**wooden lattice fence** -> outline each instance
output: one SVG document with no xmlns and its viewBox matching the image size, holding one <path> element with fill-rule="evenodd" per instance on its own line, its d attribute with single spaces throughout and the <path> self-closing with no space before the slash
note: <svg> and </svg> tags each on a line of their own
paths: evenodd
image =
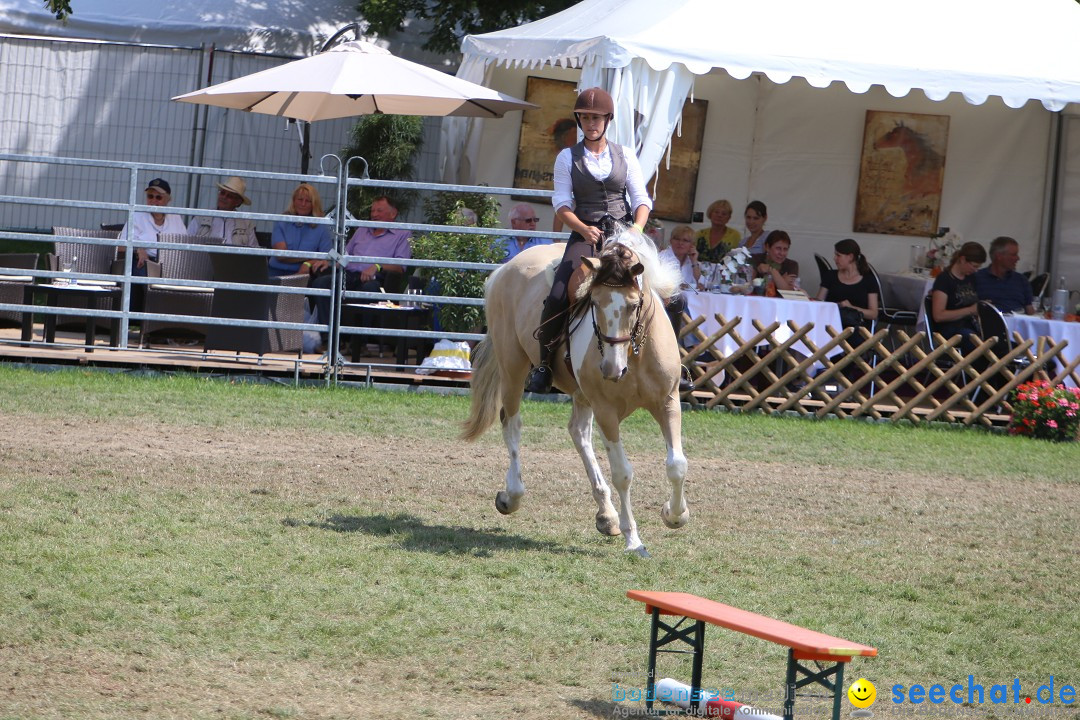
<svg viewBox="0 0 1080 720">
<path fill-rule="evenodd" d="M 873 333 L 863 328 L 838 330 L 826 327 L 830 340 L 819 348 L 807 336 L 813 325 L 798 326 L 789 321 L 790 336 L 780 342 L 774 335 L 781 323 L 765 325 L 753 320 L 756 334 L 744 340 L 736 330 L 742 318 L 726 319 L 718 314 L 719 329 L 707 337 L 700 328 L 705 318 L 687 319 L 679 339 L 692 338 L 696 345 L 682 349 L 684 361 L 694 375 L 695 389 L 691 401 L 711 409 L 720 405 L 732 410 L 747 411 L 756 409 L 776 413 L 792 411 L 809 416 L 867 417 L 918 423 L 933 421 L 991 426 L 1006 426 L 1012 413 L 1009 397 L 1017 385 L 1032 379 L 1045 379 L 1057 384 L 1069 377 L 1074 384 L 1080 384 L 1080 353 L 1066 364 L 1060 359 L 1067 342 L 1040 338 L 1038 343 L 1015 336 L 1012 348 L 998 357 L 994 351 L 999 338 L 984 339 L 968 354 L 957 350 L 961 337 L 944 338 L 935 334 L 932 349 L 924 332 L 909 335 L 901 329 L 880 329 Z M 715 348 L 717 341 L 726 336 L 739 347 L 723 357 Z M 810 350 L 810 356 L 791 350 L 798 342 Z"/>
</svg>

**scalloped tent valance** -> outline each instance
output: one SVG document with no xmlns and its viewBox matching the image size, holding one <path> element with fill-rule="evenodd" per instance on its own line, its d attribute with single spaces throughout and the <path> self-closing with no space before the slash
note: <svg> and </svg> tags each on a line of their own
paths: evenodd
<svg viewBox="0 0 1080 720">
<path fill-rule="evenodd" d="M 1009 107 L 1020 107 L 1033 98 L 1052 111 L 1080 101 L 1080 54 L 1075 53 L 1075 39 L 1080 36 L 1080 5 L 1074 0 L 906 0 L 899 2 L 856 0 L 677 0 L 586 0 L 562 12 L 516 28 L 465 38 L 462 48 L 465 60 L 530 67 L 546 64 L 574 67 L 622 68 L 639 59 L 658 72 L 679 64 L 697 76 L 719 68 L 740 79 L 759 71 L 778 84 L 800 76 L 816 88 L 842 81 L 852 92 L 863 93 L 876 83 L 898 98 L 920 88 L 931 100 L 941 100 L 956 91 L 974 105 L 998 95 Z"/>
</svg>

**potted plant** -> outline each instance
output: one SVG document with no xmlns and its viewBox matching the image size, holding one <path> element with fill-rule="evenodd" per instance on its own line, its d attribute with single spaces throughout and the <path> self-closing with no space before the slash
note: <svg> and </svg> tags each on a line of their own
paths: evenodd
<svg viewBox="0 0 1080 720">
<path fill-rule="evenodd" d="M 411 243 L 413 258 L 420 259 L 453 262 L 499 263 L 506 253 L 497 237 L 472 233 L 434 232 L 413 236 Z M 487 194 L 438 192 L 424 202 L 426 222 L 432 224 L 464 226 L 473 224 L 473 214 L 477 227 L 497 227 L 499 222 L 499 202 Z M 417 274 L 427 279 L 426 286 L 431 293 L 453 297 L 482 298 L 487 273 L 446 267 L 417 268 Z M 474 332 L 485 325 L 483 306 L 448 304 L 437 307 L 436 328 L 450 332 Z M 444 340 L 438 343 L 425 365 L 447 369 L 469 370 L 469 343 Z"/>
<path fill-rule="evenodd" d="M 1012 416 L 1009 427 L 1009 433 L 1059 441 L 1076 441 L 1080 425 L 1080 389 L 1059 384 L 1055 387 L 1045 380 L 1035 380 L 1017 386 L 1012 399 Z"/>
</svg>

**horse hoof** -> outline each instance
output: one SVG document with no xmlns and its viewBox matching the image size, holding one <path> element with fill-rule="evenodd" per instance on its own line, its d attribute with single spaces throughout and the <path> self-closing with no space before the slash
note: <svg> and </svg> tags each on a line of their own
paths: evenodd
<svg viewBox="0 0 1080 720">
<path fill-rule="evenodd" d="M 508 515 L 514 512 L 517 508 L 516 504 L 512 505 L 511 503 L 509 494 L 505 490 L 496 492 L 495 505 L 498 512 L 504 515 Z"/>
<path fill-rule="evenodd" d="M 621 534 L 618 517 L 605 515 L 598 513 L 595 522 L 596 528 L 602 535 L 609 536 L 617 536 Z"/>
<path fill-rule="evenodd" d="M 673 516 L 670 506 L 670 502 L 665 502 L 661 512 L 661 516 L 664 523 L 671 529 L 678 529 L 686 525 L 689 519 L 689 512 L 688 508 L 684 509 L 682 513 L 677 516 Z"/>
<path fill-rule="evenodd" d="M 633 548 L 627 548 L 626 551 L 629 554 L 635 554 L 642 558 L 646 558 L 646 559 L 651 557 L 646 548 L 643 544 Z"/>
</svg>

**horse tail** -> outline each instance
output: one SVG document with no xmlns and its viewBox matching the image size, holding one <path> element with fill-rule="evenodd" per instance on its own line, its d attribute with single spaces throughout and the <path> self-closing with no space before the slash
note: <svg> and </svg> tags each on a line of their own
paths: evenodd
<svg viewBox="0 0 1080 720">
<path fill-rule="evenodd" d="M 490 336 L 486 336 L 474 349 L 472 353 L 471 401 L 469 415 L 462 425 L 461 438 L 466 441 L 473 441 L 477 439 L 494 424 L 501 406 L 501 377 L 498 363 L 492 350 Z"/>
</svg>

